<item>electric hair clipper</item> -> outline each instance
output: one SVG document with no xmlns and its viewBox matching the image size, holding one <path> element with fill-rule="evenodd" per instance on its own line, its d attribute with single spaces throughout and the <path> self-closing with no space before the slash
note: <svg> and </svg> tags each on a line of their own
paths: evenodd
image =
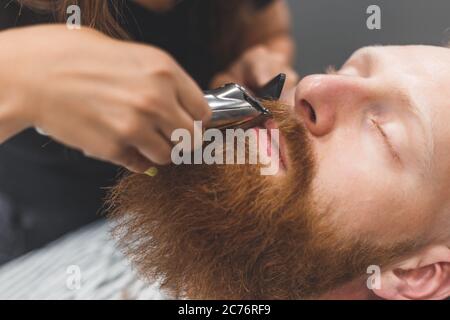
<svg viewBox="0 0 450 320">
<path fill-rule="evenodd" d="M 205 92 L 205 97 L 212 111 L 212 118 L 206 128 L 226 129 L 227 128 L 241 128 L 246 129 L 262 123 L 266 120 L 271 117 L 270 112 L 264 107 L 260 101 L 261 99 L 270 100 L 279 100 L 286 78 L 286 74 L 280 74 L 272 80 L 266 85 L 256 92 L 254 96 L 241 86 L 233 83 L 225 85 L 223 87 Z"/>
</svg>

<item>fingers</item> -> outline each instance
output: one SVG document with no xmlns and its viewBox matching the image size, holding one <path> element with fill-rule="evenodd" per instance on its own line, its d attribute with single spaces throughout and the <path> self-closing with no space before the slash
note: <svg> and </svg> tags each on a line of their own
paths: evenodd
<svg viewBox="0 0 450 320">
<path fill-rule="evenodd" d="M 122 115 L 121 119 L 117 119 L 101 122 L 90 130 L 83 130 L 82 134 L 78 135 L 78 140 L 71 145 L 80 147 L 87 156 L 114 163 L 135 172 L 143 173 L 152 166 L 157 165 L 165 165 L 171 162 L 170 158 L 172 147 L 169 141 L 159 132 L 154 119 L 142 112 L 126 116 Z"/>
<path fill-rule="evenodd" d="M 178 129 L 186 129 L 191 139 L 191 146 L 197 148 L 194 137 L 201 135 L 201 128 L 197 128 L 193 118 L 179 102 L 175 94 L 175 88 L 166 86 L 164 79 L 151 88 L 155 91 L 145 98 L 135 99 L 131 108 L 122 108 L 126 112 L 114 114 L 110 112 L 109 115 L 114 119 L 107 122 L 106 126 L 112 129 L 111 133 L 115 138 L 119 145 L 128 147 L 113 147 L 113 152 L 108 152 L 103 158 L 126 167 L 133 171 L 140 172 L 144 172 L 153 165 L 166 165 L 171 163 L 171 154 L 174 144 L 171 140 L 172 134 Z M 125 150 L 116 150 L 121 148 Z"/>
<path fill-rule="evenodd" d="M 139 173 L 143 173 L 155 164 L 147 157 L 142 154 L 135 148 L 131 146 L 126 146 L 117 142 L 109 141 L 103 141 L 103 143 L 94 143 L 84 151 L 84 154 L 89 157 L 113 163 L 119 166 L 124 167 L 133 172 Z M 91 151 L 85 151 L 87 150 L 93 150 Z"/>
<path fill-rule="evenodd" d="M 211 116 L 211 111 L 205 99 L 202 91 L 194 81 L 180 68 L 178 83 L 176 88 L 177 92 L 176 92 L 178 100 L 183 109 L 191 116 L 193 120 L 201 121 L 206 122 L 210 120 Z"/>
<path fill-rule="evenodd" d="M 193 150 L 200 147 L 199 142 L 194 138 L 200 134 L 202 134 L 202 128 L 196 125 L 195 121 L 183 108 L 179 107 L 180 108 L 175 108 L 172 112 L 163 114 L 163 119 L 158 124 L 158 128 L 162 133 L 167 140 L 167 141 L 171 141 L 173 134 L 179 129 L 183 129 L 187 130 L 190 136 L 192 149 Z"/>
<path fill-rule="evenodd" d="M 158 132 L 154 132 L 144 133 L 134 141 L 134 145 L 140 154 L 144 156 L 155 164 L 162 165 L 168 165 L 171 161 L 171 153 L 172 147 L 170 143 Z M 145 172 L 149 167 L 148 165 L 144 170 Z"/>
<path fill-rule="evenodd" d="M 170 157 L 172 146 L 169 140 L 159 131 L 157 123 L 162 121 L 160 113 L 156 114 L 153 109 L 147 113 L 141 110 L 123 118 L 119 125 L 114 125 L 116 140 L 119 146 L 127 146 L 121 148 L 127 152 L 120 152 L 112 159 L 119 161 L 128 168 L 139 166 L 140 169 L 145 165 L 144 171 L 151 167 L 147 164 L 165 165 L 170 163 Z M 131 155 L 125 153 L 130 152 L 130 148 L 138 152 L 131 152 Z M 146 158 L 148 162 L 142 161 L 142 157 Z M 157 108 L 164 108 L 164 104 Z"/>
<path fill-rule="evenodd" d="M 148 158 L 147 156 L 143 156 L 138 150 L 132 147 L 126 147 L 120 157 L 112 160 L 117 164 L 124 167 L 133 172 L 138 173 L 143 173 L 147 171 L 151 167 L 154 165 Z"/>
<path fill-rule="evenodd" d="M 286 89 L 290 89 L 295 88 L 298 84 L 300 80 L 300 76 L 299 75 L 296 71 L 291 68 L 289 68 L 281 72 L 286 74 L 286 78 L 285 87 Z"/>
<path fill-rule="evenodd" d="M 102 149 L 98 149 L 95 153 L 86 155 L 106 161 L 111 162 L 124 167 L 131 171 L 138 173 L 143 173 L 151 167 L 155 165 L 165 165 L 170 163 L 170 155 L 171 149 L 166 141 L 161 137 L 154 134 L 142 140 L 129 145 L 125 145 L 117 143 L 112 143 L 107 147 Z"/>
<path fill-rule="evenodd" d="M 294 105 L 296 88 L 294 87 L 292 88 L 287 88 L 283 89 L 282 94 L 279 100 L 282 103 L 289 105 Z"/>
<path fill-rule="evenodd" d="M 286 74 L 286 80 L 284 90 L 291 90 L 296 87 L 298 83 L 300 78 L 296 71 L 288 67 L 276 69 L 269 71 L 269 72 L 265 70 L 261 72 L 253 69 L 252 76 L 245 81 L 242 81 L 237 77 L 230 73 L 222 73 L 213 78 L 210 87 L 213 88 L 217 88 L 227 83 L 238 83 L 243 85 L 247 88 L 251 90 L 257 90 L 265 85 L 276 76 L 280 73 Z"/>
<path fill-rule="evenodd" d="M 201 127 L 197 127 L 192 118 L 177 102 L 174 97 L 168 97 L 166 101 L 161 101 L 156 110 L 148 111 L 142 110 L 137 114 L 129 118 L 129 123 L 127 124 L 122 121 L 122 125 L 118 127 L 118 137 L 122 144 L 130 145 L 138 151 L 141 156 L 139 157 L 133 152 L 133 156 L 125 155 L 121 155 L 120 159 L 113 158 L 122 163 L 127 160 L 126 166 L 128 169 L 131 165 L 136 171 L 136 166 L 144 167 L 138 164 L 143 163 L 146 167 L 144 171 L 149 168 L 148 162 L 142 162 L 142 156 L 146 158 L 154 164 L 161 165 L 166 165 L 171 163 L 171 154 L 174 144 L 171 140 L 173 133 L 179 129 L 185 129 L 190 139 L 190 146 L 194 146 L 192 150 L 202 145 L 197 145 L 195 137 L 200 136 L 201 138 L 202 131 Z"/>
<path fill-rule="evenodd" d="M 266 57 L 266 60 L 253 62 L 249 69 L 250 70 L 247 74 L 247 81 L 249 86 L 256 88 L 260 88 L 265 85 L 276 76 L 281 73 L 286 74 L 285 88 L 291 88 L 296 86 L 299 80 L 299 77 L 296 71 L 282 59 L 276 55 Z"/>
<path fill-rule="evenodd" d="M 287 74 L 285 88 L 289 89 L 294 87 L 298 84 L 299 78 L 298 74 L 290 65 L 283 54 L 273 52 L 263 47 L 258 47 L 254 49 L 251 49 L 246 53 L 226 71 L 219 74 L 212 80 L 211 87 L 215 88 L 227 83 L 238 83 L 251 90 L 257 90 L 265 85 L 276 76 L 281 73 Z"/>
</svg>

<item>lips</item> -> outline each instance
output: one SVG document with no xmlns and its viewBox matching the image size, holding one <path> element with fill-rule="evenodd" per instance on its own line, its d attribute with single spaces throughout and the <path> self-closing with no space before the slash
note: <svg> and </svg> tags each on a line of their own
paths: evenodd
<svg viewBox="0 0 450 320">
<path fill-rule="evenodd" d="M 258 144 L 263 142 L 259 140 L 260 129 L 265 129 L 267 134 L 267 140 L 262 143 L 264 143 L 267 141 L 266 151 L 269 158 L 272 154 L 272 150 L 279 150 L 279 159 L 280 163 L 279 167 L 282 171 L 286 171 L 288 167 L 286 147 L 286 142 L 285 144 L 284 138 L 279 131 L 278 137 L 279 137 L 278 141 L 272 141 L 272 130 L 279 130 L 277 125 L 274 120 L 270 119 L 264 123 L 261 127 L 253 128 L 256 130 L 258 138 Z M 274 145 L 272 148 L 272 143 L 278 143 L 278 145 Z"/>
<path fill-rule="evenodd" d="M 276 123 L 273 119 L 269 119 L 271 120 L 266 121 L 264 125 L 268 132 L 269 138 L 271 138 L 271 130 L 279 130 L 279 143 L 278 148 L 279 152 L 280 166 L 283 170 L 287 170 L 288 166 L 287 156 L 287 152 L 285 140 L 280 131 L 277 124 Z M 269 139 L 270 142 L 273 139 Z"/>
</svg>

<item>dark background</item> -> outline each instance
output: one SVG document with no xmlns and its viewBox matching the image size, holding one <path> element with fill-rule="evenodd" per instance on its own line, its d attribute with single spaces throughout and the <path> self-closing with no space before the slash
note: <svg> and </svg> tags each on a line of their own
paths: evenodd
<svg viewBox="0 0 450 320">
<path fill-rule="evenodd" d="M 293 27 L 298 45 L 298 49 L 296 65 L 302 75 L 321 72 L 329 65 L 339 66 L 357 49 L 364 46 L 376 44 L 421 44 L 442 45 L 450 41 L 450 0 L 294 0 L 288 0 L 293 18 Z M 380 5 L 381 11 L 382 29 L 372 31 L 367 28 L 366 21 L 369 15 L 365 12 L 370 5 Z"/>
</svg>

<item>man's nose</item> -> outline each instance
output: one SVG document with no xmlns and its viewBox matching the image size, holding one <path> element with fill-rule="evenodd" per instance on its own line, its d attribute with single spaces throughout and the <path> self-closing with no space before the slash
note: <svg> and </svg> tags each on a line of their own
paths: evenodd
<svg viewBox="0 0 450 320">
<path fill-rule="evenodd" d="M 344 121 L 346 118 L 354 116 L 361 107 L 362 103 L 370 97 L 370 89 L 362 79 L 357 77 L 334 75 L 313 75 L 304 78 L 299 84 L 297 88 L 294 108 L 296 117 L 300 120 L 304 122 L 308 130 L 315 136 L 323 136 L 328 134 L 335 128 L 339 121 Z"/>
</svg>

